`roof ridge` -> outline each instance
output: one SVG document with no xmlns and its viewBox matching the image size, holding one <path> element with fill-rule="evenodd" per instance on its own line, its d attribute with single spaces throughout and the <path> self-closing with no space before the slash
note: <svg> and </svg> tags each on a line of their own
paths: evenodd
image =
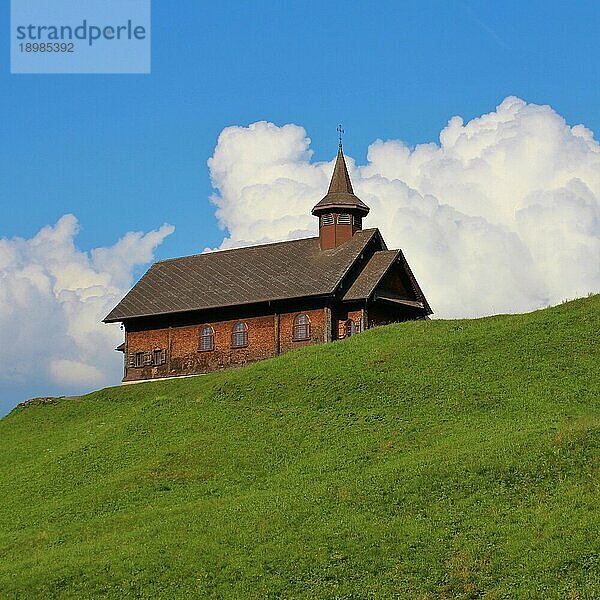
<svg viewBox="0 0 600 600">
<path fill-rule="evenodd" d="M 164 259 L 157 261 L 152 264 L 156 264 L 179 260 L 187 258 L 192 258 L 206 255 L 230 253 L 238 251 L 249 250 L 257 248 L 268 247 L 294 242 L 312 240 L 319 240 L 318 235 L 305 238 L 299 238 L 291 240 L 283 240 L 262 244 L 255 244 L 251 246 L 242 246 L 234 248 L 228 248 L 220 250 L 219 249 L 208 252 L 202 252 L 194 254 Z"/>
<path fill-rule="evenodd" d="M 230 248 L 208 252 L 202 252 L 194 254 L 178 257 L 169 258 L 155 261 L 152 266 L 163 263 L 181 260 L 188 258 L 193 258 L 206 255 L 230 253 L 255 249 L 260 248 L 270 247 L 302 241 L 314 240 L 318 240 L 320 236 L 313 236 L 305 238 L 299 238 L 291 240 L 284 240 L 262 244 L 257 244 L 250 246 L 243 246 L 235 248 Z M 356 234 L 376 231 L 378 228 L 367 228 L 355 233 Z M 322 252 L 327 252 L 326 250 Z"/>
</svg>

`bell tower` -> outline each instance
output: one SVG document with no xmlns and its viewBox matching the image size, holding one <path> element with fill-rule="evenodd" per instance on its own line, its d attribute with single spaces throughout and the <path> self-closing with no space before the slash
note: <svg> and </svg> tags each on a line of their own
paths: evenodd
<svg viewBox="0 0 600 600">
<path fill-rule="evenodd" d="M 312 210 L 312 214 L 319 218 L 319 234 L 321 250 L 329 250 L 337 247 L 350 239 L 357 231 L 362 230 L 362 220 L 369 212 L 369 207 L 360 200 L 354 193 L 346 165 L 340 140 L 337 157 L 332 177 L 327 194 Z"/>
</svg>

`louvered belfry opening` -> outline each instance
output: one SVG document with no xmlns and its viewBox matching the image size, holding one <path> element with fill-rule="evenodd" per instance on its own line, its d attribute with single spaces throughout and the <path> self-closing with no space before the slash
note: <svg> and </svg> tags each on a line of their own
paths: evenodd
<svg viewBox="0 0 600 600">
<path fill-rule="evenodd" d="M 349 240 L 358 231 L 362 230 L 362 219 L 368 214 L 370 209 L 354 194 L 344 157 L 342 147 L 340 143 L 332 177 L 327 194 L 312 210 L 312 214 L 319 218 L 319 236 L 321 250 L 329 250 L 337 247 Z"/>
</svg>

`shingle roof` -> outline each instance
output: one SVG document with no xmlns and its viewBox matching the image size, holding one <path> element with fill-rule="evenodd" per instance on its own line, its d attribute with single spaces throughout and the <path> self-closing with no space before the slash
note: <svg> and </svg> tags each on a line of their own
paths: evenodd
<svg viewBox="0 0 600 600">
<path fill-rule="evenodd" d="M 365 299 L 369 297 L 385 274 L 396 259 L 400 254 L 400 250 L 388 250 L 375 252 L 361 272 L 343 297 L 344 301 Z"/>
<path fill-rule="evenodd" d="M 347 242 L 331 250 L 321 250 L 318 237 L 208 253 L 156 262 L 103 321 L 114 322 L 137 317 L 183 312 L 277 300 L 332 294 L 350 268 L 357 260 L 367 245 L 375 236 L 380 237 L 377 228 L 359 231 Z"/>
<path fill-rule="evenodd" d="M 386 274 L 396 262 L 398 268 L 403 270 L 410 283 L 415 299 L 378 296 L 380 298 L 392 302 L 424 309 L 426 315 L 434 314 L 429 305 L 401 250 L 386 250 L 375 252 L 342 298 L 344 301 L 361 300 L 369 298 Z"/>
</svg>

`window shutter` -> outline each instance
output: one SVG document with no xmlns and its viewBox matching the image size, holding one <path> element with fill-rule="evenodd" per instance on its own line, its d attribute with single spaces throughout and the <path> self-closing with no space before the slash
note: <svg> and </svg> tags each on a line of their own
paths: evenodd
<svg viewBox="0 0 600 600">
<path fill-rule="evenodd" d="M 135 353 L 130 352 L 129 354 L 128 352 L 127 362 L 127 366 L 130 367 L 135 367 Z"/>
<path fill-rule="evenodd" d="M 164 359 L 164 350 L 159 348 L 155 348 L 152 353 L 153 359 L 153 363 L 155 366 L 159 366 L 163 364 L 165 362 Z"/>
<path fill-rule="evenodd" d="M 166 362 L 166 350 L 163 349 L 161 352 L 161 364 L 167 363 Z"/>
</svg>

